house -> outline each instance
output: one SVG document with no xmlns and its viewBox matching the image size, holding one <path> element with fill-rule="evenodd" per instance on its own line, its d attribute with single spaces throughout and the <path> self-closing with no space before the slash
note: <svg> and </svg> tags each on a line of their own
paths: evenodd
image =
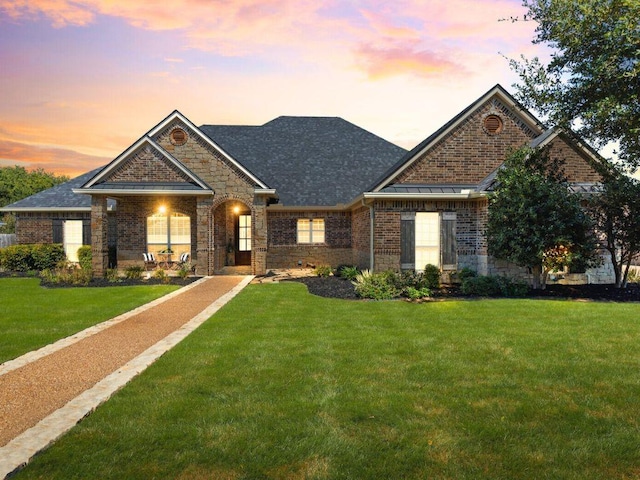
<svg viewBox="0 0 640 480">
<path fill-rule="evenodd" d="M 106 166 L 3 208 L 17 215 L 16 231 L 19 243 L 62 242 L 71 256 L 79 244 L 92 244 L 95 274 L 101 276 L 110 265 L 124 266 L 141 262 L 143 252 L 171 249 L 175 254 L 188 252 L 202 274 L 216 274 L 229 265 L 250 265 L 254 274 L 263 274 L 269 269 L 322 264 L 352 264 L 376 270 L 421 269 L 430 262 L 446 271 L 469 267 L 482 274 L 527 275 L 525 271 L 489 257 L 483 232 L 487 214 L 487 195 L 496 172 L 510 150 L 526 145 L 548 147 L 551 155 L 565 160 L 567 176 L 575 188 L 589 190 L 600 178 L 592 166 L 598 155 L 556 130 L 546 128 L 498 84 L 408 152 L 340 118 L 308 117 L 279 117 L 261 126 L 196 125 L 175 110 Z"/>
</svg>

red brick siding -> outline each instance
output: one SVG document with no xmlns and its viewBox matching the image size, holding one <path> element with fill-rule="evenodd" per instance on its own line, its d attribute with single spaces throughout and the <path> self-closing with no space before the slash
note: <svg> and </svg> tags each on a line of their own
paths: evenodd
<svg viewBox="0 0 640 480">
<path fill-rule="evenodd" d="M 563 162 L 564 173 L 569 182 L 588 183 L 595 183 L 601 181 L 601 177 L 590 164 L 590 160 L 579 154 L 575 149 L 571 147 L 560 137 L 556 137 L 549 145 L 549 155 L 551 159 L 557 159 Z"/>
<path fill-rule="evenodd" d="M 481 221 L 483 217 L 480 213 L 486 200 L 473 201 L 379 201 L 375 202 L 375 241 L 374 250 L 376 271 L 390 270 L 398 270 L 400 266 L 400 224 L 402 212 L 419 212 L 423 211 L 440 212 L 456 212 L 456 234 L 457 248 L 459 260 L 463 257 L 476 256 L 484 247 L 484 225 Z"/>
<path fill-rule="evenodd" d="M 109 177 L 109 181 L 116 182 L 185 182 L 189 181 L 188 176 L 182 172 L 174 165 L 149 147 L 145 148 L 144 147 L 137 152 L 119 166 L 115 172 Z"/>
<path fill-rule="evenodd" d="M 341 264 L 353 264 L 353 253 L 351 247 L 351 212 L 329 212 L 317 211 L 315 212 L 268 212 L 268 237 L 267 268 L 290 268 L 298 266 L 300 261 L 303 267 L 309 264 L 315 265 L 326 264 L 336 267 Z M 325 245 L 297 245 L 297 222 L 298 218 L 323 218 L 325 222 Z"/>
<path fill-rule="evenodd" d="M 474 184 L 479 182 L 500 165 L 504 160 L 507 152 L 524 145 L 538 135 L 521 122 L 513 111 L 496 100 L 490 100 L 475 111 L 465 120 L 396 178 L 393 183 L 433 184 L 442 183 Z M 483 130 L 483 118 L 491 112 L 497 113 L 503 121 L 503 129 L 500 134 L 490 135 Z"/>
<path fill-rule="evenodd" d="M 142 260 L 142 253 L 147 250 L 146 227 L 146 218 L 154 213 L 162 203 L 170 212 L 177 212 L 191 217 L 191 244 L 192 258 L 196 255 L 196 233 L 197 226 L 196 199 L 188 197 L 125 197 L 118 202 L 116 217 L 118 234 L 118 261 L 125 260 Z"/>
</svg>

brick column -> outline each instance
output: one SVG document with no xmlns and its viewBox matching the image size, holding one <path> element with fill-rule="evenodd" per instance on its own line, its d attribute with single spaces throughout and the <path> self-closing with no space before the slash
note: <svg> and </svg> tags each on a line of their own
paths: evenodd
<svg viewBox="0 0 640 480">
<path fill-rule="evenodd" d="M 213 275 L 213 246 L 212 242 L 213 232 L 213 221 L 211 208 L 213 203 L 213 196 L 211 197 L 198 197 L 196 209 L 197 213 L 197 228 L 196 237 L 197 241 L 196 248 L 196 256 L 194 259 L 197 263 L 197 274 Z"/>
<path fill-rule="evenodd" d="M 108 231 L 107 208 L 107 197 L 104 196 L 92 195 L 91 200 L 91 236 L 93 276 L 99 278 L 104 276 L 108 267 L 108 243 L 107 239 Z"/>
<path fill-rule="evenodd" d="M 267 253 L 267 240 L 268 236 L 267 227 L 267 216 L 265 198 L 255 198 L 254 202 L 252 218 L 252 247 L 253 251 L 252 260 L 252 271 L 254 275 L 262 275 L 266 274 Z"/>
</svg>

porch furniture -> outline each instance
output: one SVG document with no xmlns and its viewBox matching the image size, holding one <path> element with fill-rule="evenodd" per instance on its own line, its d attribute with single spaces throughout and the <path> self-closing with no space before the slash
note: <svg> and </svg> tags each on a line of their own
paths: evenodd
<svg viewBox="0 0 640 480">
<path fill-rule="evenodd" d="M 149 253 L 143 253 L 143 255 L 144 265 L 146 270 L 150 270 L 155 269 L 158 265 L 158 263 L 153 253 L 147 252 Z"/>
<path fill-rule="evenodd" d="M 179 269 L 186 265 L 189 261 L 190 254 L 188 253 L 182 253 L 179 258 L 179 259 L 174 265 L 176 269 Z"/>
</svg>

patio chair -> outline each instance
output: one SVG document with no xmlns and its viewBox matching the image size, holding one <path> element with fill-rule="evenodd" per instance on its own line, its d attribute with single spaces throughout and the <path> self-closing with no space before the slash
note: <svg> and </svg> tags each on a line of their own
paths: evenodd
<svg viewBox="0 0 640 480">
<path fill-rule="evenodd" d="M 177 262 L 175 262 L 175 269 L 179 269 L 183 267 L 187 264 L 188 264 L 190 255 L 189 253 L 182 253 L 179 258 Z"/>
<path fill-rule="evenodd" d="M 154 254 L 154 253 L 149 252 L 147 253 L 143 253 L 143 257 L 145 269 L 148 270 L 155 269 L 158 265 L 158 263 Z"/>
</svg>

